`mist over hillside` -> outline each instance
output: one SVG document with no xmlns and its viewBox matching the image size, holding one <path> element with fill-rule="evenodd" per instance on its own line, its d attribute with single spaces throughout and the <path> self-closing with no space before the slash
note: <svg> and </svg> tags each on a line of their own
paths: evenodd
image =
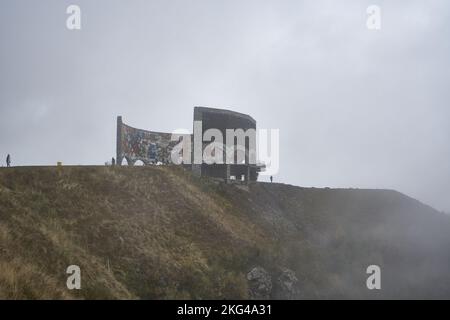
<svg viewBox="0 0 450 320">
<path fill-rule="evenodd" d="M 0 298 L 121 299 L 184 299 L 265 298 L 284 299 L 355 298 L 450 298 L 450 217 L 396 191 L 384 190 L 335 189 L 304 188 L 282 184 L 255 183 L 248 186 L 228 185 L 206 178 L 198 178 L 180 168 L 168 166 L 128 167 L 100 167 L 21 167 L 0 169 Z M 368 290 L 366 286 L 366 267 L 377 264 L 381 269 L 381 290 Z M 66 269 L 70 264 L 81 267 L 82 290 L 68 290 Z"/>
</svg>

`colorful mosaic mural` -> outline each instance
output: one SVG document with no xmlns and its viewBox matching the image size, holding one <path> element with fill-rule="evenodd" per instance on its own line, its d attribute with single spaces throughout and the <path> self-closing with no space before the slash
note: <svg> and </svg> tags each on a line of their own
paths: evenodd
<svg viewBox="0 0 450 320">
<path fill-rule="evenodd" d="M 125 158 L 129 165 L 133 165 L 138 161 L 142 161 L 145 165 L 154 164 L 172 164 L 172 150 L 179 144 L 182 137 L 176 141 L 171 141 L 172 134 L 142 130 L 123 124 L 121 115 L 117 119 L 117 164 L 122 166 L 122 160 Z M 228 110 L 205 107 L 194 107 L 194 119 L 193 127 L 196 128 L 196 124 L 201 123 L 200 128 L 201 132 L 197 132 L 200 138 L 201 152 L 209 144 L 202 139 L 208 129 L 213 129 L 218 130 L 225 138 L 228 129 L 236 130 L 241 129 L 242 132 L 249 132 L 248 130 L 253 129 L 248 136 L 248 142 L 245 142 L 247 138 L 243 137 L 245 143 L 245 151 L 246 155 L 250 154 L 255 152 L 256 140 L 256 121 L 248 115 Z M 186 156 L 190 161 L 181 161 L 186 154 L 178 152 L 176 163 L 182 162 L 185 169 L 190 169 L 196 176 L 207 176 L 222 179 L 229 182 L 234 178 L 238 178 L 246 183 L 250 181 L 257 181 L 259 173 L 264 166 L 251 162 L 246 157 L 245 163 L 217 163 L 211 164 L 204 162 L 200 159 L 201 163 L 191 163 L 195 158 L 191 152 Z M 194 135 L 190 134 L 190 141 L 191 145 L 190 152 L 195 149 Z M 235 148 L 239 139 L 234 142 Z M 249 141 L 255 141 L 254 145 Z M 189 143 L 186 139 L 183 142 Z"/>
<path fill-rule="evenodd" d="M 148 131 L 134 128 L 124 124 L 118 118 L 118 148 L 119 152 L 117 156 L 119 163 L 125 158 L 130 166 L 139 160 L 146 164 L 155 164 L 159 163 L 163 164 L 167 164 L 171 163 L 171 151 L 178 141 L 171 141 L 171 133 L 164 133 Z"/>
</svg>

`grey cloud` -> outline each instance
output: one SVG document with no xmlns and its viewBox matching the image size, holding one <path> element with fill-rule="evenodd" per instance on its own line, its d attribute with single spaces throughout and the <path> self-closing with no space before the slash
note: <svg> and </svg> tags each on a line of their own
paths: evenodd
<svg viewBox="0 0 450 320">
<path fill-rule="evenodd" d="M 68 31 L 65 27 L 66 7 L 74 1 L 20 1 L 5 0 L 0 3 L 0 154 L 12 153 L 16 165 L 55 164 L 57 160 L 69 164 L 102 164 L 115 153 L 115 117 L 122 114 L 125 122 L 137 127 L 165 131 L 191 127 L 193 105 L 225 107 L 253 115 L 260 128 L 280 128 L 281 147 L 281 170 L 275 181 L 307 186 L 386 188 L 396 189 L 442 210 L 450 211 L 450 117 L 449 102 L 450 4 L 446 1 L 374 1 L 382 8 L 382 29 L 376 32 L 367 30 L 365 10 L 373 1 L 222 1 L 105 1 L 75 1 L 82 9 L 82 31 Z"/>
</svg>

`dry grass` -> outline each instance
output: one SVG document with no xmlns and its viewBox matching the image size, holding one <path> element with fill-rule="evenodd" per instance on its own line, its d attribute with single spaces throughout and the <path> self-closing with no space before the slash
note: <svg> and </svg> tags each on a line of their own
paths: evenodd
<svg viewBox="0 0 450 320">
<path fill-rule="evenodd" d="M 165 168 L 137 168 L 77 167 L 50 168 L 20 168 L 0 171 L 0 234 L 2 255 L 0 293 L 3 298 L 197 298 L 205 297 L 220 298 L 245 298 L 247 294 L 245 277 L 239 264 L 233 270 L 221 266 L 235 263 L 222 263 L 237 256 L 244 260 L 249 251 L 260 246 L 262 230 L 252 233 L 249 227 L 251 223 L 245 216 L 237 217 L 215 203 L 215 197 L 204 193 L 197 187 L 188 183 L 184 172 Z M 81 266 L 83 291 L 69 291 L 65 289 L 66 274 L 64 269 L 72 263 Z"/>
<path fill-rule="evenodd" d="M 449 234 L 449 219 L 395 192 L 306 189 L 274 184 L 255 184 L 247 191 L 195 177 L 179 168 L 167 167 L 38 167 L 0 169 L 0 299 L 169 299 L 203 299 L 248 298 L 248 288 L 245 274 L 256 265 L 262 265 L 275 276 L 282 267 L 290 267 L 301 280 L 301 298 L 348 297 L 365 294 L 365 287 L 358 287 L 359 282 L 365 283 L 364 274 L 360 274 L 364 264 L 377 262 L 397 268 L 407 261 L 428 258 L 426 249 L 449 244 L 448 236 L 442 236 L 437 243 L 426 244 L 428 234 Z M 82 272 L 82 291 L 69 291 L 66 287 L 66 267 L 73 264 L 80 265 Z M 422 224 L 420 234 L 411 234 L 415 226 L 412 217 Z M 427 283 L 425 276 L 417 285 L 418 294 Z M 435 294 L 445 296 L 449 292 L 444 290 Z M 398 250 L 401 260 L 393 258 Z M 423 215 L 431 218 L 424 222 Z M 402 224 L 405 217 L 409 224 Z"/>
</svg>

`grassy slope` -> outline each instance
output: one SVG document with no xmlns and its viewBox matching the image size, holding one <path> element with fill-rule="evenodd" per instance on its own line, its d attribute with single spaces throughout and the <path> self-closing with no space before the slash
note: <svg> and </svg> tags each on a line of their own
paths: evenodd
<svg viewBox="0 0 450 320">
<path fill-rule="evenodd" d="M 450 297 L 450 276 L 446 272 L 450 264 L 450 218 L 394 191 L 309 189 L 277 184 L 253 184 L 248 190 L 193 177 L 179 168 L 161 167 L 38 167 L 0 169 L 0 298 L 248 298 L 248 287 L 245 275 L 253 266 L 263 266 L 275 278 L 284 267 L 294 270 L 299 280 L 299 298 L 396 297 Z M 365 269 L 370 263 L 382 266 L 383 291 L 379 292 L 368 291 L 365 287 Z M 65 290 L 66 267 L 72 264 L 80 265 L 82 272 L 82 291 Z"/>
</svg>

